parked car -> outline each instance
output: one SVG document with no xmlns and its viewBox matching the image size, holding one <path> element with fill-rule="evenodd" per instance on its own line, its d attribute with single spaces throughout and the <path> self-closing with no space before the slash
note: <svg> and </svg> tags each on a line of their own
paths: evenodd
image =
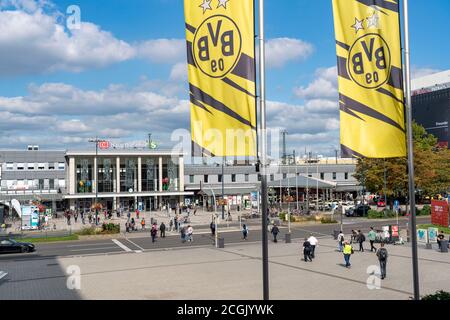
<svg viewBox="0 0 450 320">
<path fill-rule="evenodd" d="M 359 217 L 366 216 L 368 212 L 371 208 L 369 205 L 359 205 L 354 208 L 355 209 L 350 209 L 347 211 L 346 212 L 346 216 L 351 217 Z"/>
<path fill-rule="evenodd" d="M 0 240 L 0 254 L 3 253 L 26 253 L 35 251 L 35 247 L 33 243 L 17 242 L 16 240 L 9 238 L 5 238 Z"/>
</svg>

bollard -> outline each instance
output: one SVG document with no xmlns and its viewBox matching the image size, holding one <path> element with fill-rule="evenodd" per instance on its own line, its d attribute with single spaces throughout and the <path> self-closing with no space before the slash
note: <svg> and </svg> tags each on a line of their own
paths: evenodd
<svg viewBox="0 0 450 320">
<path fill-rule="evenodd" d="M 289 233 L 285 234 L 285 243 L 291 243 L 291 235 L 292 234 Z"/>
<path fill-rule="evenodd" d="M 224 248 L 224 238 L 218 238 L 218 247 L 220 248 Z"/>
</svg>

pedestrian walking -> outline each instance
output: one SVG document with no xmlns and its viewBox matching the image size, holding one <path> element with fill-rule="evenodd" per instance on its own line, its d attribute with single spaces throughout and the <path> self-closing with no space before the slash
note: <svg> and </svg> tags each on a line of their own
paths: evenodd
<svg viewBox="0 0 450 320">
<path fill-rule="evenodd" d="M 75 212 L 74 217 L 75 223 L 77 223 L 78 217 L 78 212 Z"/>
<path fill-rule="evenodd" d="M 373 227 L 369 228 L 371 229 L 368 234 L 368 238 L 370 243 L 371 248 L 371 252 L 377 252 L 377 249 L 375 248 L 374 243 L 376 239 L 376 234 Z"/>
<path fill-rule="evenodd" d="M 188 241 L 191 242 L 193 242 L 193 227 L 189 225 L 188 224 L 187 233 Z"/>
<path fill-rule="evenodd" d="M 165 238 L 165 233 L 166 227 L 163 221 L 160 226 L 160 236 L 161 238 Z"/>
<path fill-rule="evenodd" d="M 145 223 L 145 218 L 142 218 L 141 223 L 142 230 L 145 230 L 146 222 Z"/>
<path fill-rule="evenodd" d="M 137 220 L 138 219 L 139 219 L 140 212 L 139 209 L 136 209 L 135 212 Z"/>
<path fill-rule="evenodd" d="M 92 224 L 92 216 L 90 212 L 88 215 L 88 218 L 89 224 Z"/>
<path fill-rule="evenodd" d="M 353 242 L 357 242 L 357 238 L 358 234 L 357 231 L 352 229 L 351 231 L 350 244 L 353 244 Z"/>
<path fill-rule="evenodd" d="M 186 241 L 186 227 L 184 226 L 180 229 L 181 240 L 184 244 Z"/>
<path fill-rule="evenodd" d="M 349 268 L 351 267 L 350 260 L 351 255 L 355 252 L 354 251 L 352 247 L 349 243 L 350 242 L 346 241 L 344 243 L 343 252 L 345 263 L 345 267 Z"/>
<path fill-rule="evenodd" d="M 157 233 L 158 229 L 157 231 L 157 226 L 155 222 L 152 226 L 151 230 L 150 234 L 151 233 L 152 242 L 153 244 L 156 240 Z"/>
<path fill-rule="evenodd" d="M 377 256 L 380 264 L 381 275 L 381 279 L 385 279 L 386 277 L 386 267 L 387 263 L 388 253 L 386 248 L 384 248 L 385 243 L 381 243 L 380 246 L 381 246 L 376 253 Z"/>
<path fill-rule="evenodd" d="M 357 242 L 359 243 L 359 251 L 362 252 L 360 251 L 364 252 L 363 243 L 364 243 L 366 239 L 364 234 L 360 231 L 362 230 L 358 230 Z"/>
<path fill-rule="evenodd" d="M 344 236 L 342 229 L 338 235 L 338 239 L 337 237 L 338 243 L 338 251 L 341 252 L 343 251 L 344 237 Z"/>
<path fill-rule="evenodd" d="M 127 219 L 130 220 L 131 216 L 131 214 L 128 210 L 127 217 Z"/>
<path fill-rule="evenodd" d="M 173 218 L 171 218 L 169 224 L 169 231 L 173 232 L 171 231 L 173 231 L 173 227 L 174 223 L 173 222 Z"/>
<path fill-rule="evenodd" d="M 277 236 L 279 233 L 279 228 L 275 225 L 274 225 L 271 231 L 271 232 L 273 235 L 273 242 L 275 242 L 276 244 L 277 240 Z"/>
<path fill-rule="evenodd" d="M 212 221 L 210 224 L 211 235 L 214 236 L 215 236 L 215 223 Z"/>
<path fill-rule="evenodd" d="M 131 218 L 131 224 L 130 222 L 131 226 L 131 231 L 135 231 L 135 222 L 134 218 Z"/>
<path fill-rule="evenodd" d="M 242 231 L 243 235 L 243 240 L 248 240 L 248 236 L 249 230 L 246 224 L 244 224 L 243 227 Z"/>
<path fill-rule="evenodd" d="M 307 237 L 305 237 L 303 245 L 303 249 L 304 261 L 307 262 L 308 262 L 308 258 L 312 263 L 312 259 L 311 252 L 312 252 L 311 243 L 309 242 Z"/>
<path fill-rule="evenodd" d="M 311 234 L 310 233 L 310 237 L 307 239 L 311 246 L 311 258 L 315 258 L 315 249 L 318 244 L 318 239 Z"/>
<path fill-rule="evenodd" d="M 441 245 L 442 247 L 441 241 L 445 239 L 445 236 L 442 230 L 439 233 L 438 237 L 437 235 L 437 241 L 439 249 L 440 251 L 441 249 Z"/>
</svg>

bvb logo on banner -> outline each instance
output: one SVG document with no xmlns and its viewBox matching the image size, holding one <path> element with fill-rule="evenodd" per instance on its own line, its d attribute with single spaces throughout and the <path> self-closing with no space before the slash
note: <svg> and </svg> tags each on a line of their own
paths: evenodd
<svg viewBox="0 0 450 320">
<path fill-rule="evenodd" d="M 367 89 L 376 89 L 384 85 L 390 79 L 391 61 L 391 56 L 389 47 L 385 40 L 378 34 L 370 33 L 359 38 L 354 42 L 349 51 L 348 62 L 348 67 L 349 73 L 354 82 Z"/>
<path fill-rule="evenodd" d="M 203 22 L 197 30 L 194 37 L 193 54 L 196 64 L 204 74 L 213 78 L 222 78 L 234 69 L 240 57 L 242 46 L 242 38 L 241 33 L 236 23 L 229 17 L 222 15 L 214 15 Z"/>
</svg>

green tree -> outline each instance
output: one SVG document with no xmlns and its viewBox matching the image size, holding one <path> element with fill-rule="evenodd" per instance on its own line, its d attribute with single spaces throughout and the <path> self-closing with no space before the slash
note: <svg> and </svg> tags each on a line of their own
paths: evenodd
<svg viewBox="0 0 450 320">
<path fill-rule="evenodd" d="M 450 151 L 446 148 L 441 148 L 437 147 L 437 138 L 430 134 L 420 125 L 413 123 L 414 157 L 415 181 L 416 189 L 421 191 L 422 194 L 432 195 L 447 191 L 450 185 Z M 366 190 L 373 193 L 384 194 L 384 172 L 386 169 L 386 195 L 391 199 L 398 196 L 406 196 L 408 189 L 407 158 L 373 159 L 366 158 L 362 159 L 358 159 L 356 170 L 354 176 L 360 184 L 365 186 Z"/>
</svg>

